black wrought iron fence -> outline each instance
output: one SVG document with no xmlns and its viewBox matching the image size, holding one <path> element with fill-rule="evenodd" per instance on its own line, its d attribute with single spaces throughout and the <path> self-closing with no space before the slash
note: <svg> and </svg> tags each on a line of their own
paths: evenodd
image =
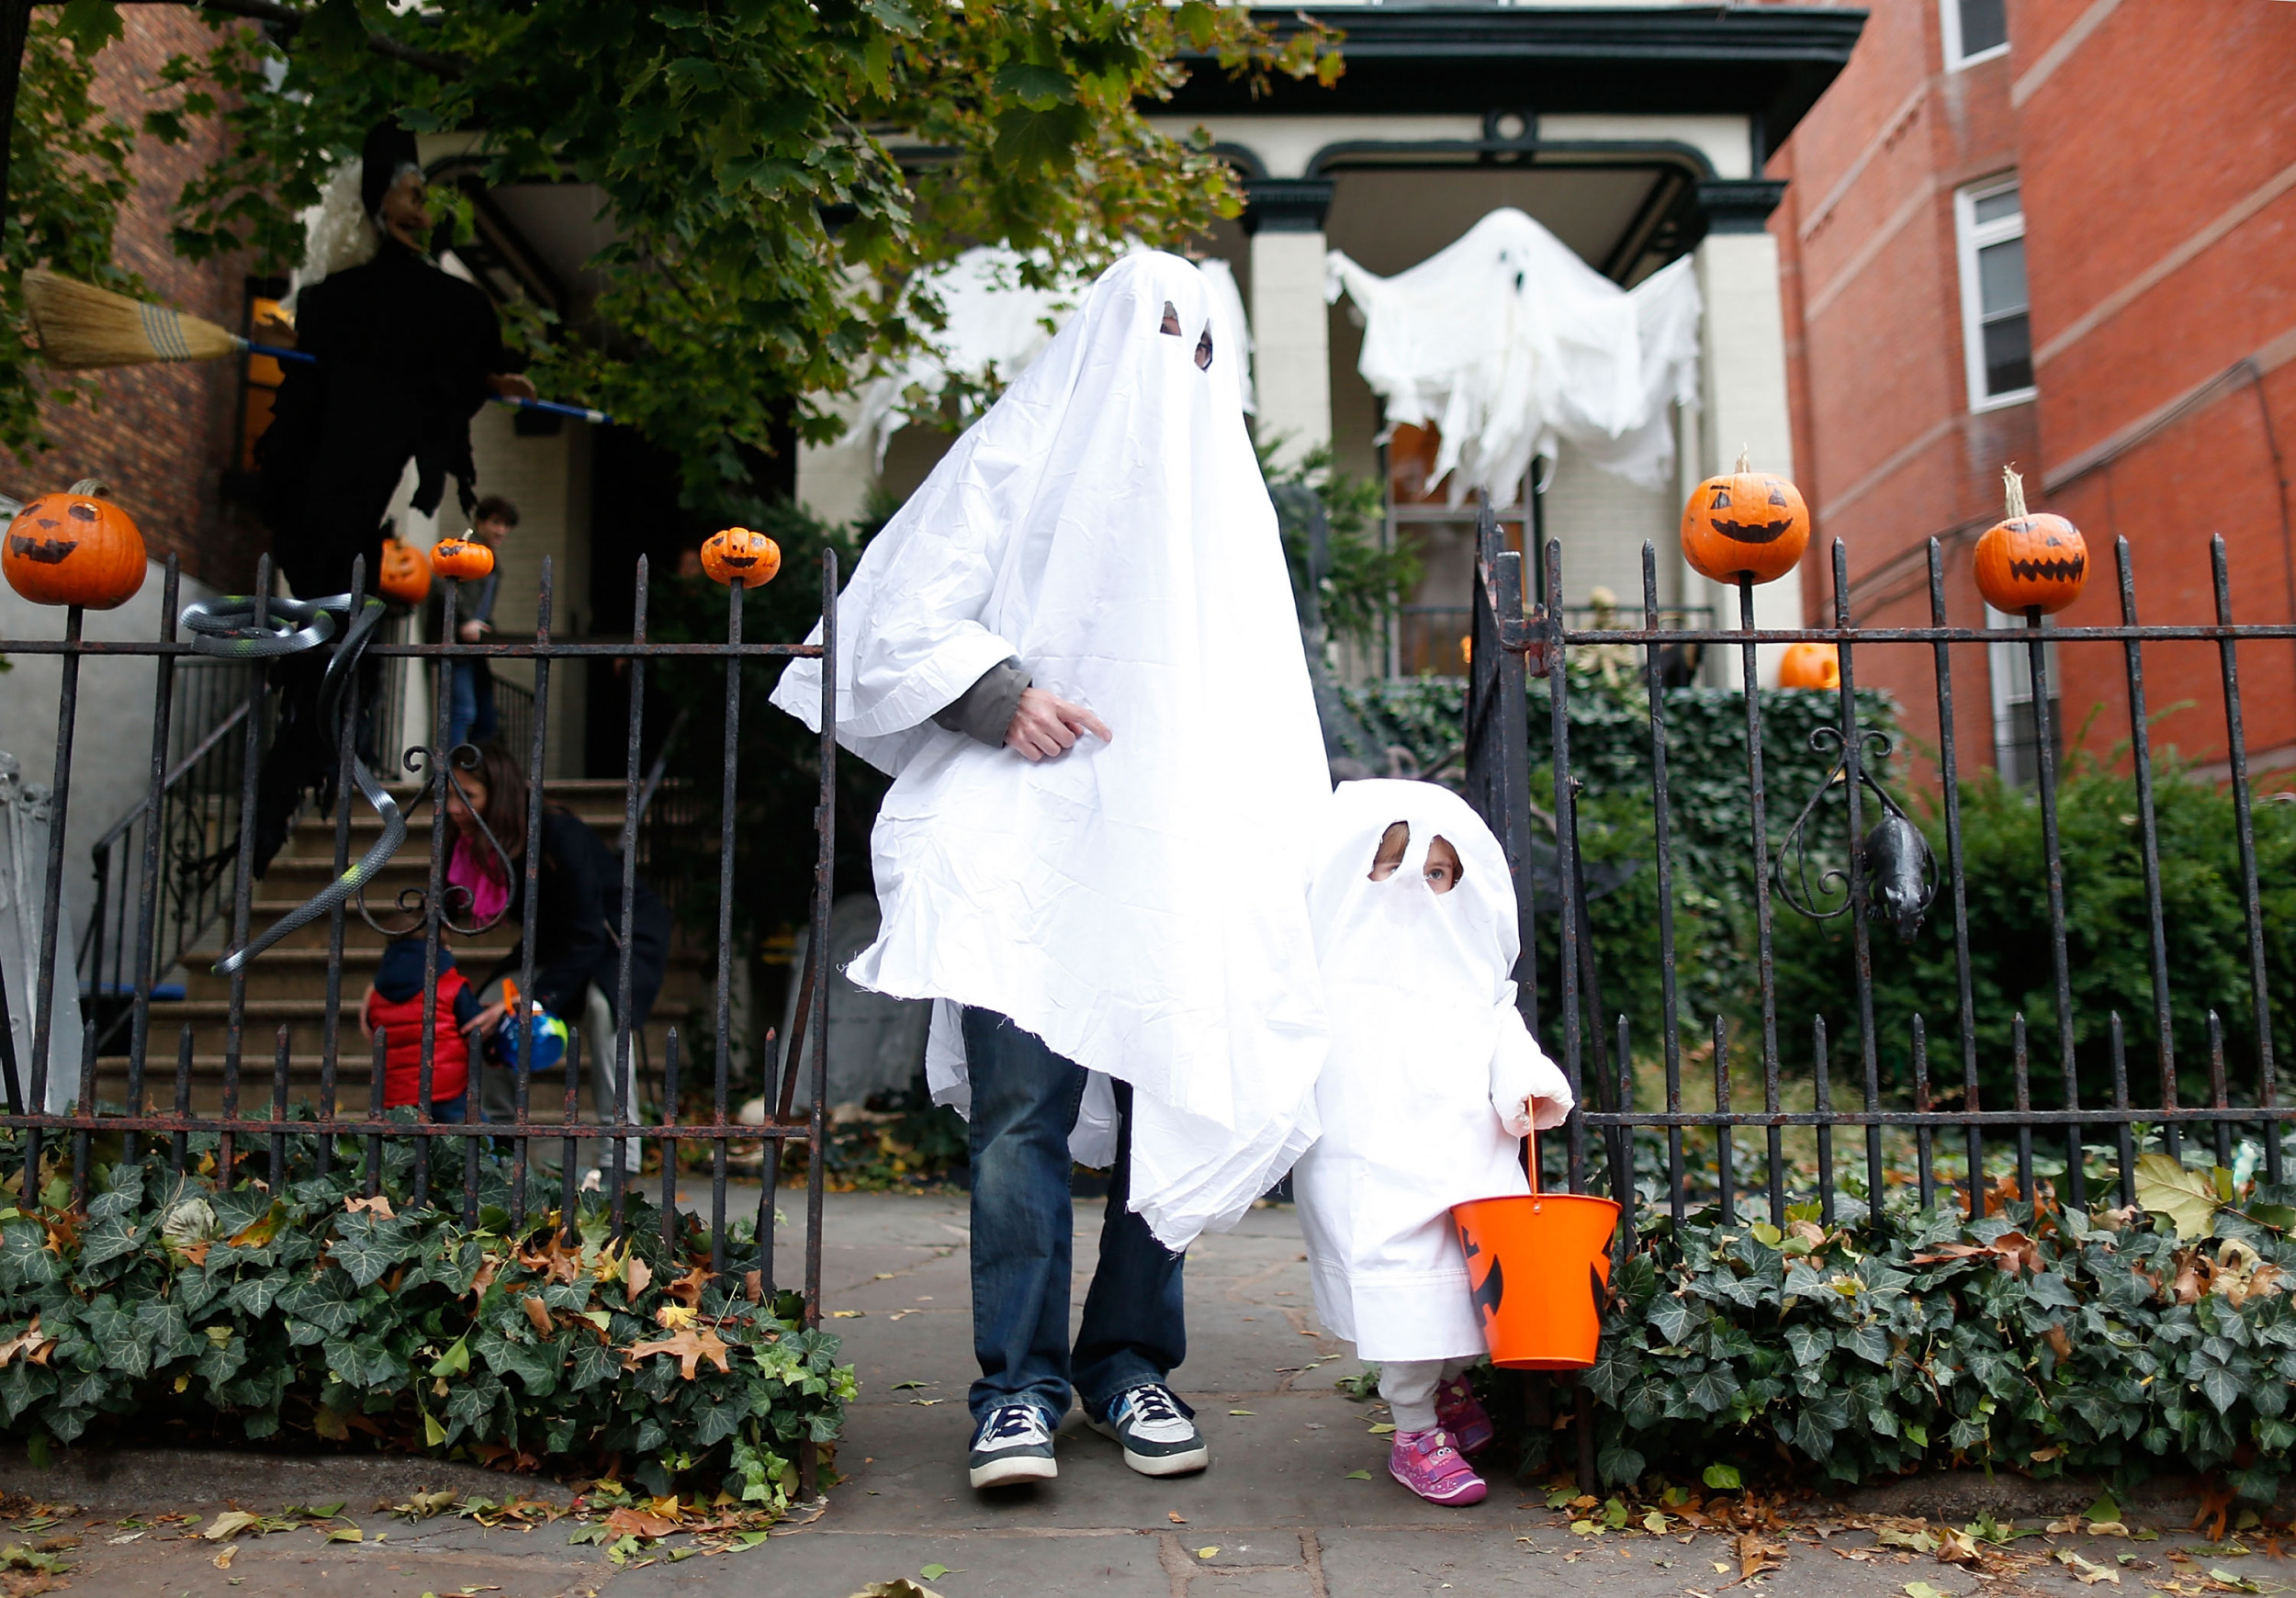
<svg viewBox="0 0 2296 1598">
<path fill-rule="evenodd" d="M 62 657 L 53 806 L 36 992 L 8 996 L 34 1007 L 28 1082 L 10 1081 L 1 1121 L 20 1156 L 26 1195 L 68 1176 L 73 1203 L 84 1203 L 98 1159 L 161 1160 L 180 1174 L 195 1154 L 213 1160 L 217 1180 L 284 1179 L 301 1162 L 363 1161 L 370 1194 L 383 1180 L 386 1145 L 412 1146 L 412 1202 L 458 1210 L 475 1226 L 482 1198 L 507 1206 L 513 1230 L 552 1198 L 570 1229 L 580 1167 L 598 1167 L 617 1235 L 640 1164 L 625 1157 L 638 1140 L 658 1152 L 664 1235 L 686 1223 L 677 1192 L 689 1149 L 705 1154 L 711 1190 L 705 1218 L 713 1270 L 757 1272 L 769 1293 L 775 1282 L 773 1178 L 784 1143 L 802 1143 L 811 1153 L 803 1273 L 808 1325 L 819 1319 L 826 1032 L 826 964 L 808 965 L 797 1027 L 761 1125 L 730 1118 L 736 749 L 744 732 L 740 667 L 750 658 L 821 658 L 826 683 L 834 683 L 834 613 L 824 613 L 819 645 L 747 641 L 736 589 L 723 643 L 657 643 L 647 638 L 647 566 L 635 569 L 636 626 L 628 641 L 555 641 L 552 568 L 543 564 L 533 641 L 424 644 L 382 641 L 379 601 L 221 599 L 177 613 L 177 572 L 167 568 L 160 636 L 144 643 L 86 640 L 77 607 L 63 612 L 62 637 L 0 640 L 0 653 Z M 618 860 L 621 870 L 613 1098 L 584 1121 L 577 1099 L 585 1041 L 577 1017 L 569 1021 L 562 1104 L 549 1106 L 520 1068 L 509 1120 L 446 1122 L 433 1114 L 443 943 L 488 931 L 508 912 L 479 913 L 472 891 L 449 880 L 457 827 L 444 812 L 446 793 L 458 791 L 503 872 L 523 871 L 520 994 L 534 990 L 542 848 L 512 860 L 467 793 L 477 750 L 446 750 L 451 663 L 471 658 L 531 661 L 533 693 L 523 720 L 527 838 L 540 838 L 550 760 L 548 700 L 556 663 L 602 657 L 623 659 L 632 681 Z M 723 662 L 725 780 L 719 820 L 714 1044 L 704 1113 L 688 1118 L 692 1065 L 670 1030 L 660 1122 L 643 1125 L 634 1097 L 632 985 L 638 835 L 648 783 L 642 764 L 648 664 L 671 656 Z M 98 846 L 108 891 L 82 966 L 120 990 L 127 1057 L 97 1066 L 101 1018 L 89 1024 L 73 1114 L 28 1113 L 47 1100 L 54 982 L 73 979 L 55 945 L 83 660 L 94 655 L 150 658 L 153 669 L 152 769 L 146 803 Z M 255 811 L 278 696 L 317 691 L 320 725 L 333 730 L 333 859 L 329 886 L 269 926 L 258 924 L 253 850 L 209 846 Z M 344 933 L 355 914 L 388 935 L 422 940 L 419 1086 L 410 1106 L 386 1104 L 387 1029 L 377 1030 L 370 1052 L 342 1035 Z M 215 969 L 229 976 L 218 1110 L 194 1111 L 194 1025 L 183 1025 L 171 1064 L 151 1050 L 155 979 L 186 952 L 203 906 L 229 924 Z M 250 1038 L 249 985 L 270 949 L 323 924 L 326 955 L 316 1103 L 290 1103 L 291 1027 Z M 393 741 L 359 734 L 392 710 L 394 673 L 361 669 L 363 660 L 408 661 L 432 675 L 433 736 L 400 757 L 416 792 L 393 793 L 360 753 Z M 826 703 L 818 757 L 813 945 L 827 945 L 837 752 Z M 762 1143 L 764 1178 L 748 1245 L 729 1224 L 729 1145 Z M 421 885 L 400 888 L 392 905 L 367 902 L 425 805 L 434 809 Z M 166 860 L 202 848 L 218 861 L 214 903 L 177 904 Z M 364 808 L 380 821 L 380 836 L 355 861 L 353 816 Z M 541 1021 L 518 1022 L 517 1059 L 534 1062 Z M 838 591 L 835 555 L 824 553 L 823 593 Z M 259 565 L 255 593 L 270 592 L 269 560 Z M 455 593 L 448 589 L 444 636 L 453 638 Z M 542 1171 L 555 1147 L 557 1181 Z"/>
<path fill-rule="evenodd" d="M 2181 1158 L 2188 1139 L 2223 1165 L 2281 1182 L 2290 1113 L 2277 1089 L 2268 929 L 2239 673 L 2242 647 L 2296 639 L 2296 625 L 2234 624 L 2223 541 L 2213 542 L 2214 620 L 2205 625 L 2142 625 L 2127 543 L 2114 548 L 2120 625 L 2013 628 L 1949 626 L 1941 550 L 1928 549 L 1929 625 L 1853 625 L 1842 546 L 1832 548 L 1832 625 L 1757 629 L 1750 584 L 1740 584 L 1737 627 L 1664 625 L 1653 549 L 1644 546 L 1642 625 L 1582 632 L 1568 625 L 1560 545 L 1547 546 L 1545 605 L 1525 614 L 1522 567 L 1487 512 L 1480 524 L 1468 687 L 1466 793 L 1505 845 L 1519 891 L 1525 1017 L 1581 1092 L 1555 1174 L 1683 1215 L 1706 1204 L 1784 1225 L 1799 1202 L 1831 1224 L 1841 1209 L 1874 1212 L 1896 1192 L 1925 1207 L 1947 1198 L 1981 1216 L 2008 1188 L 2031 1203 L 2041 1177 L 2065 1203 L 2134 1202 L 2139 1158 L 2150 1149 Z M 2077 648 L 2113 651 L 2127 692 L 2125 727 L 2089 729 L 2092 748 L 2122 733 L 2141 874 L 2149 1006 L 2130 1016 L 2079 1014 L 2067 928 L 2099 885 L 2067 878 L 2059 815 L 2062 728 L 2041 737 L 2031 802 L 2039 814 L 2029 892 L 2046 905 L 2046 1014 L 2008 1016 L 2008 1060 L 1987 1038 L 2002 1022 L 1975 974 L 1962 781 L 1975 766 L 1955 744 L 1955 646 L 2012 646 L 2023 658 L 2039 715 L 2054 715 L 2053 661 Z M 1763 782 L 1763 695 L 1746 692 L 1743 845 L 1755 862 L 1740 939 L 1750 988 L 1735 1015 L 1691 1015 L 1683 992 L 1675 795 L 1684 777 L 1669 768 L 1667 663 L 1689 646 L 1735 660 L 1739 682 L 1758 681 L 1758 648 L 1803 641 L 1834 646 L 1840 662 L 1834 716 L 1818 733 L 1833 768 L 1817 794 L 1773 795 Z M 2205 1103 L 2180 1090 L 2178 1024 L 2196 1005 L 2179 991 L 2163 891 L 2165 861 L 2145 680 L 2147 648 L 2212 645 L 2226 760 L 2178 781 L 2219 783 L 2229 793 L 2236 864 L 2214 887 L 2238 903 L 2245 1057 L 2228 1057 L 2223 1017 L 2208 1010 Z M 1640 651 L 1650 782 L 1638 806 L 1649 840 L 1660 1036 L 1636 1039 L 1626 1015 L 1604 1006 L 1602 963 L 1591 922 L 1572 745 L 1573 653 L 1625 646 Z M 1874 769 L 1893 739 L 1860 717 L 1859 665 L 1885 651 L 1916 651 L 1933 690 L 1939 733 L 1926 831 Z M 1780 1004 L 1777 935 L 1784 917 L 1824 919 L 1847 928 L 1849 983 L 1834 1012 L 1787 1014 Z M 1877 973 L 1904 953 L 1885 925 L 1916 926 L 1940 917 L 1952 940 L 1952 991 L 1896 1029 L 1876 1014 Z M 1785 1068 L 1781 1036 L 1794 1029 L 1813 1043 L 1807 1072 Z M 1544 678 L 1545 726 L 1534 730 L 1531 680 Z M 1539 1014 L 1542 977 L 1560 1013 Z M 1837 1063 L 1832 1041 L 1848 1037 L 1851 1056 Z M 1544 957 L 1537 928 L 1554 917 Z"/>
<path fill-rule="evenodd" d="M 99 1052 L 109 1048 L 133 1019 L 135 995 L 161 984 L 189 949 L 228 909 L 231 855 L 240 833 L 240 760 L 244 749 L 243 726 L 250 710 L 246 667 L 240 662 L 196 658 L 176 662 L 164 737 L 154 737 L 155 794 L 123 815 L 99 837 L 91 850 L 95 886 L 93 907 L 80 938 L 78 966 L 84 1005 L 96 1028 Z M 152 903 L 151 936 L 140 940 L 136 912 L 150 888 Z"/>
</svg>

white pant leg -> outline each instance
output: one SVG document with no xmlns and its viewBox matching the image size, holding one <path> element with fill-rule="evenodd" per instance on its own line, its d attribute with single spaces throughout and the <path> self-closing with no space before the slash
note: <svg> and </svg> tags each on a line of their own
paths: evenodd
<svg viewBox="0 0 2296 1598">
<path fill-rule="evenodd" d="M 1382 1364 L 1379 1390 L 1388 1403 L 1398 1433 L 1424 1431 L 1436 1425 L 1435 1392 L 1445 1373 L 1445 1361 L 1391 1361 Z"/>
</svg>

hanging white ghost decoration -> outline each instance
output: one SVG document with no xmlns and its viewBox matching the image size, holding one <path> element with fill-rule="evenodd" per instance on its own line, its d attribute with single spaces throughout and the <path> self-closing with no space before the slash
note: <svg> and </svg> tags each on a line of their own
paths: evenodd
<svg viewBox="0 0 2296 1598">
<path fill-rule="evenodd" d="M 1233 332 L 1197 268 L 1170 254 L 1138 253 L 1109 269 L 1059 333 L 871 544 L 838 602 L 838 741 L 895 776 L 872 838 L 883 930 L 848 970 L 854 983 L 894 996 L 940 999 L 928 1065 L 937 1097 L 963 1108 L 968 1095 L 951 1006 L 978 1006 L 1006 1015 L 1063 1056 L 1135 1086 L 1131 1205 L 1173 1248 L 1242 1214 L 1313 1138 L 1312 1088 L 1326 1041 L 1304 903 L 1307 818 L 1324 805 L 1329 779 L 1275 516 L 1242 417 Z M 1040 764 L 938 726 L 929 719 L 994 666 L 1017 656 L 1041 688 L 1092 709 L 1112 730 Z M 788 668 L 772 701 L 812 726 L 821 700 L 816 661 Z"/>
<path fill-rule="evenodd" d="M 1346 294 L 1366 319 L 1358 371 L 1383 400 L 1389 424 L 1435 425 L 1442 439 L 1431 479 L 1449 478 L 1450 502 L 1479 488 L 1510 503 L 1535 456 L 1554 460 L 1559 441 L 1571 441 L 1606 468 L 1649 490 L 1671 489 L 1675 445 L 1671 404 L 1696 405 L 1700 296 L 1686 257 L 1627 291 L 1595 271 L 1535 219 L 1512 208 L 1492 211 L 1446 249 L 1392 277 L 1378 277 L 1336 250 L 1327 256 L 1326 299 Z"/>
</svg>

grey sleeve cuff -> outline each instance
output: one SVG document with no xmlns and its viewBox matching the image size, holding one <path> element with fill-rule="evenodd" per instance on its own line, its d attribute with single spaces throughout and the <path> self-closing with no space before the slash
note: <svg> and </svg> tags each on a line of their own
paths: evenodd
<svg viewBox="0 0 2296 1598">
<path fill-rule="evenodd" d="M 1024 691 L 1031 685 L 1031 676 L 1017 657 L 990 669 L 962 694 L 933 715 L 934 724 L 992 746 L 1001 746 Z"/>
</svg>

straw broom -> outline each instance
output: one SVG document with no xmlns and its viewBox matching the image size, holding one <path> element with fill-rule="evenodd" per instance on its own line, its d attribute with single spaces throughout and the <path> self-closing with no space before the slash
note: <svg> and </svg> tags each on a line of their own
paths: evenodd
<svg viewBox="0 0 2296 1598">
<path fill-rule="evenodd" d="M 239 353 L 312 365 L 317 358 L 306 352 L 251 342 L 212 322 L 163 306 L 142 302 L 34 267 L 22 275 L 25 295 L 44 360 L 51 366 L 74 369 L 220 359 Z M 497 397 L 495 403 L 606 424 L 613 419 L 601 410 L 547 400 Z"/>
<path fill-rule="evenodd" d="M 25 295 L 44 360 L 51 366 L 78 369 L 163 362 L 207 361 L 245 352 L 255 346 L 214 323 L 163 306 L 142 302 L 34 267 L 22 275 Z"/>
</svg>

